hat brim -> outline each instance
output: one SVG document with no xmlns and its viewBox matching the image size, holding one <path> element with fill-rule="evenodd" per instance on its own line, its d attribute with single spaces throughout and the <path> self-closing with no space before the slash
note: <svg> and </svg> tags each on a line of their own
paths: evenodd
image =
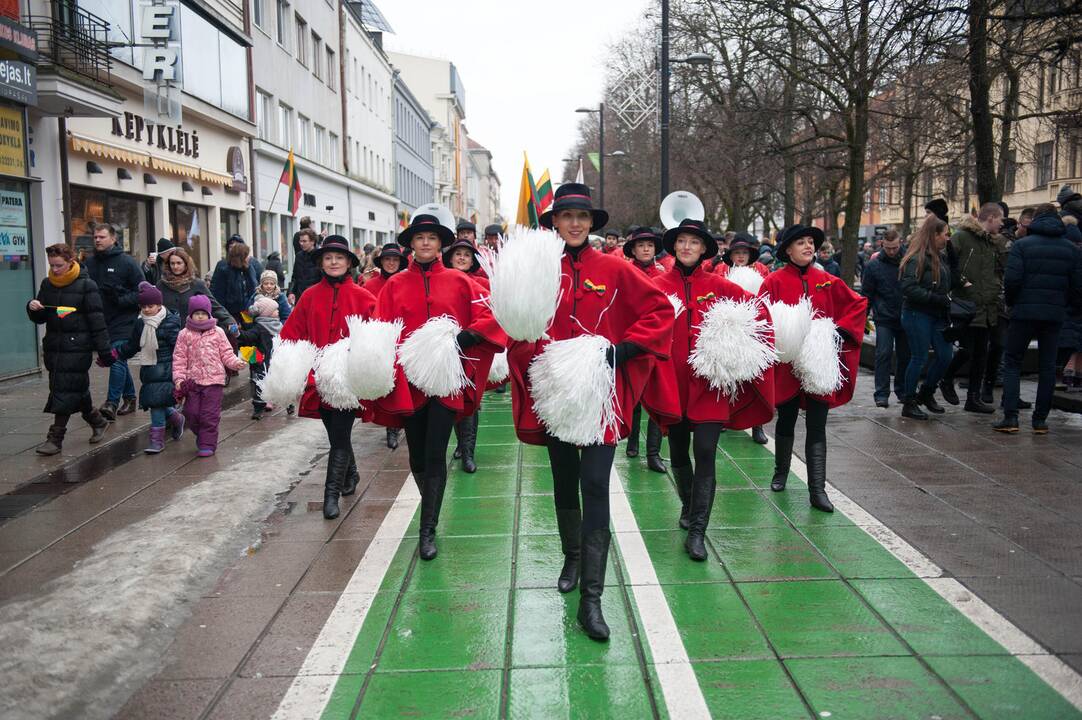
<svg viewBox="0 0 1082 720">
<path fill-rule="evenodd" d="M 788 255 L 788 247 L 796 240 L 805 237 L 812 237 L 815 250 L 818 251 L 825 241 L 825 235 L 822 229 L 815 227 L 807 227 L 799 234 L 787 239 L 778 245 L 775 251 L 775 256 L 784 255 L 787 259 Z"/>
<path fill-rule="evenodd" d="M 736 247 L 729 247 L 723 254 L 723 261 L 728 265 L 732 266 L 731 257 L 731 253 L 735 250 L 739 249 L 749 251 L 749 265 L 755 263 L 761 254 L 761 250 L 757 247 L 753 249 L 743 244 Z"/>
<path fill-rule="evenodd" d="M 717 242 L 708 231 L 695 227 L 683 227 L 677 226 L 666 231 L 662 240 L 662 244 L 665 250 L 675 257 L 675 243 L 676 239 L 679 234 L 691 234 L 700 238 L 705 243 L 706 251 L 702 257 L 709 258 L 717 256 L 719 247 Z"/>
<path fill-rule="evenodd" d="M 589 209 L 592 215 L 592 224 L 589 232 L 594 232 L 606 226 L 609 221 L 609 215 L 606 210 L 594 209 Z M 539 221 L 540 226 L 549 229 L 553 229 L 552 220 L 554 210 L 549 210 L 541 214 Z M 575 208 L 563 208 L 566 209 L 577 209 Z"/>
<path fill-rule="evenodd" d="M 440 239 L 442 248 L 446 248 L 450 244 L 456 239 L 456 233 L 445 226 L 438 224 L 425 224 L 423 225 L 411 225 L 401 232 L 398 237 L 398 244 L 406 248 L 412 249 L 411 242 L 414 236 L 420 232 L 435 232 Z"/>
<path fill-rule="evenodd" d="M 655 255 L 661 252 L 662 248 L 661 239 L 656 236 L 650 237 L 643 237 L 633 240 L 627 240 L 623 246 L 623 253 L 628 259 L 633 259 L 634 246 L 638 243 L 648 240 L 652 240 L 655 248 Z"/>
<path fill-rule="evenodd" d="M 313 258 L 317 263 L 321 262 L 323 254 L 330 252 L 337 252 L 348 256 L 351 262 L 351 266 L 355 268 L 360 266 L 360 260 L 358 256 L 350 250 L 337 246 L 331 246 L 329 247 L 321 246 L 313 250 Z"/>
<path fill-rule="evenodd" d="M 467 241 L 456 240 L 442 250 L 442 259 L 444 266 L 453 269 L 451 257 L 456 249 L 465 248 L 471 250 L 473 254 L 473 262 L 469 272 L 476 272 L 480 267 L 477 248 Z"/>
</svg>

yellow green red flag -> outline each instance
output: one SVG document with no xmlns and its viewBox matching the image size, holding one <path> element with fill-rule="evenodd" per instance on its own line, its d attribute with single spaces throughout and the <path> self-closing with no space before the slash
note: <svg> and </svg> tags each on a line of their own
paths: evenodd
<svg viewBox="0 0 1082 720">
<path fill-rule="evenodd" d="M 516 220 L 517 224 L 536 228 L 539 224 L 538 220 L 541 213 L 538 203 L 535 185 L 529 167 L 528 158 L 524 151 L 524 162 Z"/>
</svg>

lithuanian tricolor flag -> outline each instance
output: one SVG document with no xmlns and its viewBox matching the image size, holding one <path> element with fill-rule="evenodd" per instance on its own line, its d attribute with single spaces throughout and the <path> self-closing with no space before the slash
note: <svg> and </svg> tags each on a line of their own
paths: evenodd
<svg viewBox="0 0 1082 720">
<path fill-rule="evenodd" d="M 542 213 L 548 210 L 554 201 L 553 189 L 548 169 L 546 169 L 540 178 L 536 187 L 535 193 L 538 203 L 539 212 Z"/>
<path fill-rule="evenodd" d="M 296 169 L 293 150 L 291 149 L 284 166 L 280 179 L 280 183 L 286 184 L 289 192 L 288 196 L 287 205 L 289 212 L 294 216 L 296 215 L 300 205 L 301 197 L 301 190 L 299 176 Z"/>
<path fill-rule="evenodd" d="M 529 167 L 528 159 L 524 151 L 524 165 L 520 188 L 520 194 L 516 219 L 517 224 L 535 228 L 539 225 L 539 217 L 541 213 L 538 202 L 535 185 Z"/>
</svg>

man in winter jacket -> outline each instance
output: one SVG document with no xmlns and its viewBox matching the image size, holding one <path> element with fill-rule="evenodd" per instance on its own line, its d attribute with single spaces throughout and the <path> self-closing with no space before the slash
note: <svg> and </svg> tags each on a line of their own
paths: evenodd
<svg viewBox="0 0 1082 720">
<path fill-rule="evenodd" d="M 146 281 L 152 285 L 157 285 L 161 277 L 161 272 L 162 254 L 175 247 L 169 238 L 160 238 L 157 242 L 157 248 L 155 253 L 151 253 L 141 264 L 141 270 Z"/>
<path fill-rule="evenodd" d="M 964 410 L 991 415 L 995 408 L 981 401 L 980 392 L 986 367 L 990 328 L 994 327 L 998 319 L 1003 265 L 1002 256 L 1005 252 L 1005 241 L 998 233 L 1002 226 L 1003 211 L 998 203 L 986 203 L 980 209 L 975 219 L 968 215 L 963 217 L 950 241 L 962 286 L 955 296 L 974 303 L 976 312 L 972 321 L 960 336 L 961 351 L 957 352 L 941 384 L 944 399 L 951 404 L 958 404 L 959 400 L 954 388 L 954 377 L 958 370 L 969 361 L 969 382 Z"/>
<path fill-rule="evenodd" d="M 1039 206 L 1025 236 L 1014 243 L 1010 253 L 1004 281 L 1006 301 L 1010 315 L 1004 363 L 1004 418 L 993 426 L 997 431 L 1011 433 L 1018 432 L 1019 373 L 1024 353 L 1033 339 L 1037 339 L 1039 376 L 1036 400 L 1031 420 L 1034 434 L 1048 433 L 1046 419 L 1050 409 L 1055 380 L 1055 366 L 1059 334 L 1069 306 L 1076 310 L 1082 307 L 1082 251 L 1066 237 L 1066 227 L 1050 203 Z"/>
<path fill-rule="evenodd" d="M 101 294 L 103 310 L 112 347 L 117 349 L 124 344 L 130 336 L 132 327 L 139 312 L 138 293 L 139 283 L 144 281 L 144 275 L 138 262 L 123 250 L 117 241 L 116 228 L 109 223 L 96 225 L 94 232 L 95 252 L 86 259 L 86 268 L 89 276 L 97 285 Z M 110 366 L 107 400 L 100 409 L 100 413 L 109 421 L 115 421 L 117 415 L 125 415 L 136 411 L 136 394 L 132 376 L 126 361 L 117 361 Z"/>
<path fill-rule="evenodd" d="M 1068 185 L 1063 185 L 1060 190 L 1057 196 L 1057 202 L 1060 206 L 1060 212 L 1061 216 L 1071 215 L 1082 225 L 1082 195 L 1075 191 Z"/>
<path fill-rule="evenodd" d="M 291 305 L 296 305 L 300 297 L 305 290 L 320 281 L 320 271 L 314 259 L 314 253 L 318 244 L 318 235 L 310 227 L 304 227 L 294 235 L 293 242 L 294 254 L 293 268 L 288 293 L 288 299 Z"/>
<path fill-rule="evenodd" d="M 889 407 L 891 371 L 892 359 L 895 364 L 894 393 L 900 402 L 904 400 L 904 375 L 910 356 L 908 344 L 901 322 L 902 295 L 899 276 L 901 254 L 901 240 L 898 232 L 891 230 L 883 237 L 879 252 L 866 264 L 862 278 L 862 294 L 867 298 L 875 323 L 875 339 L 876 343 L 874 400 L 876 405 L 883 408 Z"/>
</svg>

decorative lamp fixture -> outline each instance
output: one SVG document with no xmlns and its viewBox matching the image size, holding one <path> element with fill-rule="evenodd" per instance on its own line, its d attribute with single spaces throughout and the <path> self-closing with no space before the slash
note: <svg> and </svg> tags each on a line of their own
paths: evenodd
<svg viewBox="0 0 1082 720">
<path fill-rule="evenodd" d="M 143 180 L 145 184 L 157 184 L 156 177 L 149 173 L 143 173 Z"/>
<path fill-rule="evenodd" d="M 129 180 L 133 179 L 131 173 L 125 168 L 117 168 L 117 174 L 118 180 Z"/>
<path fill-rule="evenodd" d="M 182 181 L 182 191 L 187 192 L 193 192 L 194 188 L 190 182 L 186 181 Z"/>
<path fill-rule="evenodd" d="M 88 174 L 102 174 L 103 172 L 101 166 L 96 163 L 92 161 L 87 161 L 86 165 Z"/>
<path fill-rule="evenodd" d="M 201 194 L 204 196 L 212 196 L 213 194 L 211 190 L 207 187 L 206 186 L 202 186 L 201 190 Z"/>
</svg>

